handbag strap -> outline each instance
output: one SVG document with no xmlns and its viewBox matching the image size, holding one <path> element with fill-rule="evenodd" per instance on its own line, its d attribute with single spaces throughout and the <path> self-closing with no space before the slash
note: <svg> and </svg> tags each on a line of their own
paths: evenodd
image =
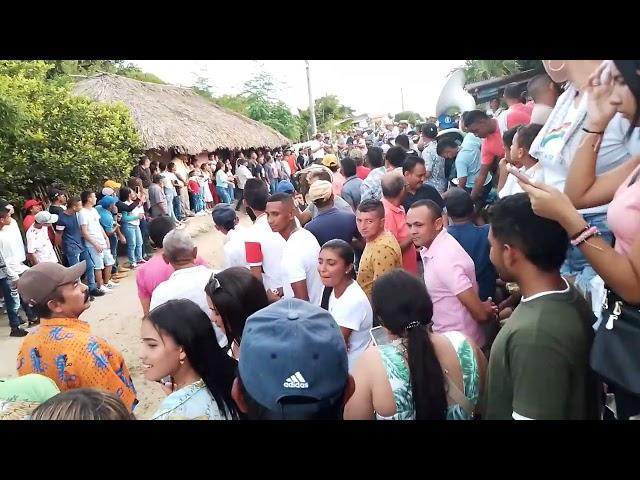
<svg viewBox="0 0 640 480">
<path fill-rule="evenodd" d="M 447 395 L 452 401 L 460 406 L 470 417 L 474 417 L 474 406 L 471 402 L 466 396 L 457 386 L 444 370 L 445 379 L 447 384 Z"/>
</svg>

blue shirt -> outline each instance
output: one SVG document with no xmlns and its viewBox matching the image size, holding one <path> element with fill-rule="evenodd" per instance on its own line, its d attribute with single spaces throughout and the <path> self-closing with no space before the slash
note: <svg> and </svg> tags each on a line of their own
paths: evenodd
<svg viewBox="0 0 640 480">
<path fill-rule="evenodd" d="M 470 191 L 472 189 L 479 172 L 481 164 L 481 150 L 482 140 L 471 133 L 466 133 L 455 160 L 456 174 L 458 178 L 462 177 L 466 177 L 466 184 L 465 188 Z M 491 174 L 488 173 L 485 185 L 491 181 Z"/>
<path fill-rule="evenodd" d="M 108 210 L 104 209 L 101 205 L 98 205 L 95 207 L 100 216 L 100 223 L 103 228 L 107 234 L 113 233 L 114 228 L 114 217 L 112 213 Z"/>
<path fill-rule="evenodd" d="M 476 278 L 479 289 L 479 297 L 483 302 L 489 297 L 493 297 L 495 293 L 497 274 L 495 269 L 489 258 L 490 250 L 490 244 L 488 239 L 489 225 L 477 226 L 470 222 L 461 224 L 447 226 L 447 232 L 455 238 L 472 259 L 475 266 Z"/>
<path fill-rule="evenodd" d="M 74 255 L 83 252 L 85 249 L 84 243 L 82 238 L 80 226 L 77 218 L 77 214 L 73 214 L 69 215 L 65 213 L 61 213 L 58 218 L 58 222 L 56 224 L 56 229 L 58 232 L 62 231 L 62 243 L 65 253 Z"/>
<path fill-rule="evenodd" d="M 321 246 L 328 241 L 334 239 L 341 239 L 351 244 L 354 237 L 359 238 L 360 235 L 357 229 L 355 214 L 343 211 L 333 207 L 325 211 L 319 212 L 317 216 L 305 225 L 305 228 L 311 232 L 316 238 Z"/>
</svg>

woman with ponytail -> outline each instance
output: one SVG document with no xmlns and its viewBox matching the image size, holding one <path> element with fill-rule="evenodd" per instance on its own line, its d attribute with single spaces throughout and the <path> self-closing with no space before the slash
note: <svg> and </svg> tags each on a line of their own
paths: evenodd
<svg viewBox="0 0 640 480">
<path fill-rule="evenodd" d="M 433 312 L 432 302 L 422 281 L 405 271 L 398 269 L 384 274 L 373 284 L 372 299 L 373 314 L 384 330 L 388 340 L 369 347 L 363 354 L 352 372 L 356 386 L 355 392 L 347 404 L 344 415 L 345 419 L 412 420 L 468 420 L 475 416 L 486 372 L 486 360 L 480 350 L 460 332 L 432 333 L 428 329 Z"/>
<path fill-rule="evenodd" d="M 231 398 L 231 389 L 235 375 L 236 362 L 219 346 L 209 318 L 193 301 L 183 299 L 169 301 L 155 308 L 143 319 L 141 327 L 142 347 L 139 355 L 145 370 L 144 376 L 148 380 L 160 382 L 168 395 L 163 401 L 157 411 L 151 418 L 155 420 L 178 419 L 230 420 L 238 418 L 233 400 Z"/>
</svg>

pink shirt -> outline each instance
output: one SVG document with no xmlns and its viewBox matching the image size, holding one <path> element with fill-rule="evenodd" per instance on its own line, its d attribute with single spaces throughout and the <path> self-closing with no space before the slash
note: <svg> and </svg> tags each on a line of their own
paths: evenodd
<svg viewBox="0 0 640 480">
<path fill-rule="evenodd" d="M 138 291 L 138 297 L 143 298 L 150 299 L 155 288 L 161 283 L 169 279 L 169 278 L 174 271 L 173 267 L 165 262 L 161 255 L 157 254 L 148 262 L 137 268 L 136 273 L 136 280 Z M 209 266 L 202 257 L 198 256 L 195 262 L 196 265 Z"/>
<path fill-rule="evenodd" d="M 395 206 L 384 197 L 382 201 L 385 211 L 385 226 L 388 231 L 391 232 L 400 244 L 410 236 L 409 229 L 406 223 L 406 214 L 403 206 Z M 409 248 L 402 252 L 402 258 L 403 268 L 412 274 L 417 275 L 417 258 L 415 246 L 412 244 Z"/>
<path fill-rule="evenodd" d="M 345 178 L 340 172 L 334 172 L 333 175 L 332 190 L 334 195 L 336 196 L 340 196 L 341 194 L 342 188 L 344 184 L 346 179 Z"/>
<path fill-rule="evenodd" d="M 505 155 L 504 146 L 500 130 L 496 121 L 496 128 L 494 132 L 484 138 L 481 149 L 481 163 L 484 165 L 491 165 L 495 157 L 501 158 Z"/>
<path fill-rule="evenodd" d="M 629 254 L 631 246 L 636 239 L 640 237 L 640 179 L 636 178 L 635 182 L 629 186 L 629 184 L 636 174 L 640 174 L 640 166 L 638 166 L 616 191 L 613 201 L 609 204 L 607 216 L 607 222 L 611 231 L 614 235 L 616 239 L 615 246 L 615 250 L 622 254 Z"/>
<path fill-rule="evenodd" d="M 460 331 L 469 337 L 480 347 L 484 346 L 485 338 L 481 325 L 474 320 L 471 314 L 456 296 L 471 287 L 478 293 L 474 262 L 460 244 L 444 229 L 435 239 L 428 249 L 422 249 L 420 253 L 424 264 L 424 280 L 433 304 L 433 332 Z"/>
</svg>

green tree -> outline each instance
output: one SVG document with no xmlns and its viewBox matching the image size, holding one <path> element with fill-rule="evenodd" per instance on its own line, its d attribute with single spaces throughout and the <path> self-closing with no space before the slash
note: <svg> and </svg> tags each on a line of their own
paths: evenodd
<svg viewBox="0 0 640 480">
<path fill-rule="evenodd" d="M 394 121 L 397 122 L 403 120 L 408 121 L 411 125 L 415 125 L 417 123 L 425 121 L 418 113 L 410 111 L 404 111 L 397 113 L 394 117 Z"/>
<path fill-rule="evenodd" d="M 467 83 L 471 83 L 481 81 L 513 74 L 521 70 L 516 60 L 467 60 L 464 67 Z"/>
<path fill-rule="evenodd" d="M 63 83 L 65 82 L 74 81 L 74 76 L 90 76 L 102 72 L 117 74 L 138 80 L 148 82 L 164 84 L 165 82 L 155 75 L 150 73 L 144 72 L 138 67 L 132 63 L 126 64 L 121 60 L 46 60 L 45 62 L 53 67 L 47 72 L 47 78 L 53 80 Z"/>
<path fill-rule="evenodd" d="M 69 84 L 60 84 L 50 78 L 51 64 L 43 61 L 0 61 L 0 189 L 10 201 L 21 202 L 23 198 L 54 183 L 63 183 L 72 194 L 87 188 L 98 188 L 106 178 L 124 180 L 135 162 L 134 157 L 142 152 L 142 145 L 128 110 L 122 105 L 111 105 L 95 102 L 87 98 L 73 95 Z"/>
</svg>

